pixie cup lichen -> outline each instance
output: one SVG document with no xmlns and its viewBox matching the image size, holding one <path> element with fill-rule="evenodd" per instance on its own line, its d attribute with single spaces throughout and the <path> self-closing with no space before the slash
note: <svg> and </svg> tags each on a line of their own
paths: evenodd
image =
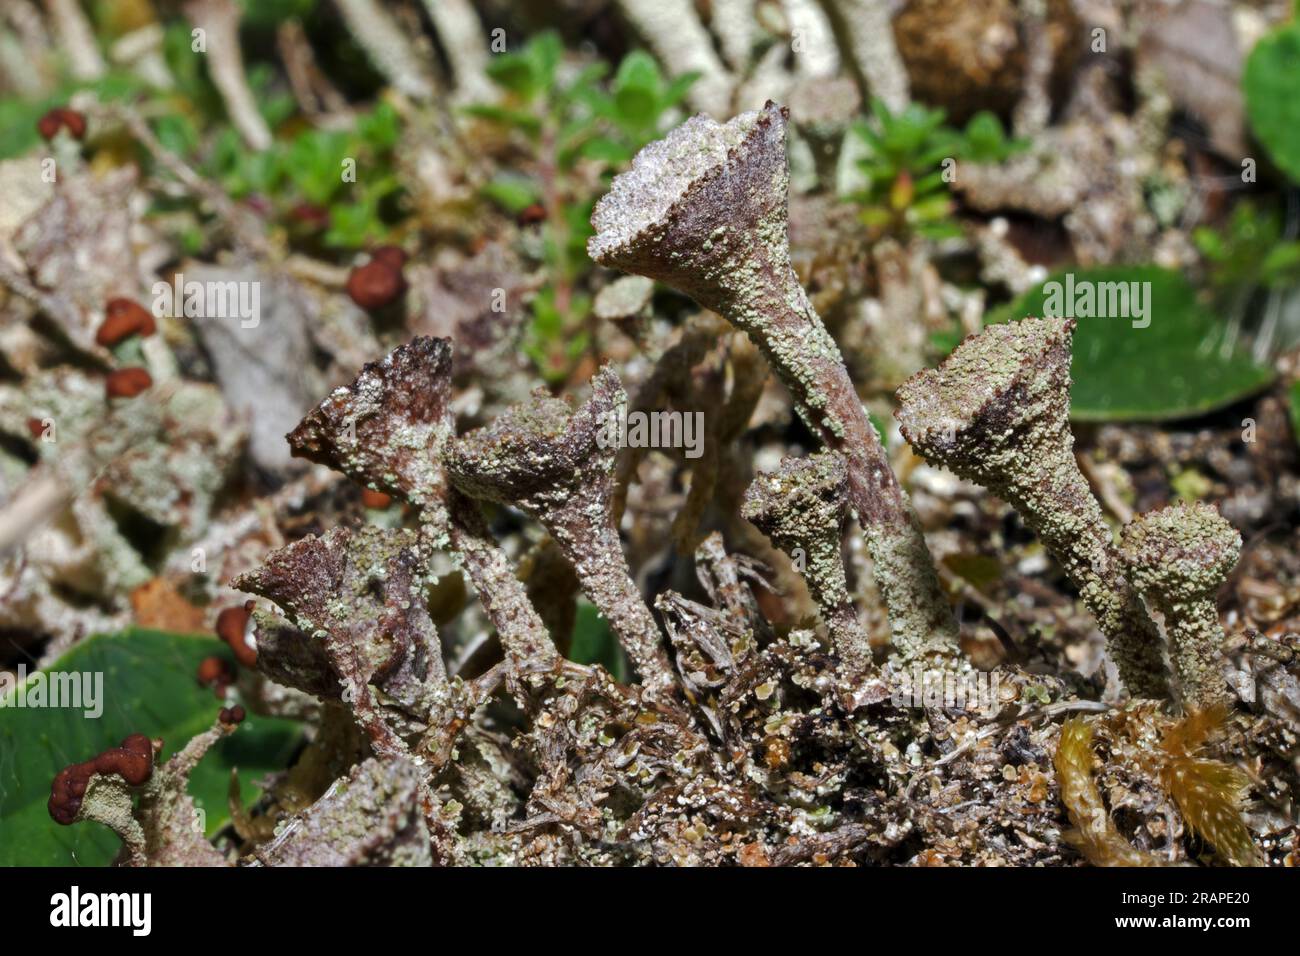
<svg viewBox="0 0 1300 956">
<path fill-rule="evenodd" d="M 574 412 L 566 402 L 540 391 L 496 418 L 490 425 L 468 433 L 451 444 L 447 457 L 448 474 L 458 490 L 470 497 L 518 507 L 547 530 L 576 573 L 583 591 L 608 620 L 644 682 L 653 693 L 667 692 L 674 680 L 659 628 L 632 580 L 612 516 L 611 503 L 616 446 L 603 440 L 609 421 L 626 396 L 616 375 L 607 367 L 593 378 L 591 399 Z"/>
<path fill-rule="evenodd" d="M 1121 550 L 1131 581 L 1163 616 L 1171 647 L 1171 656 L 1185 707 L 1198 711 L 1231 701 L 1223 670 L 1225 635 L 1218 615 L 1216 595 L 1238 560 L 1242 537 L 1211 505 L 1196 503 L 1178 505 L 1138 516 L 1122 532 Z"/>
<path fill-rule="evenodd" d="M 1133 696 L 1163 698 L 1168 694 L 1159 633 L 1132 586 L 1126 581 L 1112 534 L 1073 454 L 1073 437 L 1068 424 L 1072 319 L 1027 319 L 991 326 L 965 340 L 941 365 L 914 375 L 897 391 L 897 415 L 903 435 L 921 457 L 982 485 L 1011 504 L 1059 562 L 1098 621 L 1123 681 Z"/>
<path fill-rule="evenodd" d="M 788 171 L 785 146 L 786 110 L 770 102 L 762 110 L 745 113 L 724 124 L 697 115 L 639 153 L 629 171 L 615 178 L 609 193 L 597 204 L 591 221 L 596 231 L 587 247 L 592 258 L 603 265 L 656 279 L 685 293 L 751 336 L 790 391 L 800 414 L 828 447 L 844 454 L 848 466 L 848 497 L 866 534 L 878 586 L 888 609 L 895 642 L 905 656 L 955 649 L 957 629 L 919 525 L 853 386 L 838 348 L 806 296 L 791 265 L 787 228 Z"/>
<path fill-rule="evenodd" d="M 448 339 L 418 337 L 377 362 L 367 364 L 352 383 L 334 390 L 286 437 L 295 455 L 337 469 L 362 485 L 402 498 L 416 507 L 429 546 L 451 545 L 482 600 L 509 658 L 522 668 L 526 664 L 548 666 L 557 659 L 556 649 L 506 556 L 496 545 L 476 504 L 448 485 L 442 451 L 455 433 L 451 404 L 452 346 Z"/>
<path fill-rule="evenodd" d="M 841 551 L 843 530 L 849 515 L 847 500 L 848 470 L 843 457 L 833 452 L 824 452 L 805 458 L 784 460 L 776 472 L 759 475 L 746 491 L 741 515 L 756 526 L 801 567 L 810 592 L 831 635 L 833 643 L 851 681 L 858 682 L 869 674 L 873 665 L 870 647 L 848 590 Z"/>
</svg>

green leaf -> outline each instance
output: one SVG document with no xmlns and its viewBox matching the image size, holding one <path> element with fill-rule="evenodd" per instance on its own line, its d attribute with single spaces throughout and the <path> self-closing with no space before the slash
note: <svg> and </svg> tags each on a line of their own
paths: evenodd
<svg viewBox="0 0 1300 956">
<path fill-rule="evenodd" d="M 1245 65 L 1242 79 L 1247 113 L 1252 129 L 1275 163 L 1295 182 L 1300 182 L 1300 97 L 1296 97 L 1296 79 L 1300 74 L 1300 22 L 1292 21 L 1269 33 L 1256 44 Z"/>
<path fill-rule="evenodd" d="M 357 117 L 356 130 L 358 138 L 370 148 L 382 152 L 390 150 L 396 145 L 400 135 L 400 125 L 396 110 L 387 102 L 379 102 L 371 112 L 361 114 Z"/>
<path fill-rule="evenodd" d="M 1300 242 L 1291 241 L 1274 246 L 1266 255 L 1261 266 L 1261 274 L 1264 281 L 1270 284 L 1293 281 L 1300 272 Z"/>
<path fill-rule="evenodd" d="M 677 77 L 671 81 L 661 97 L 661 108 L 665 110 L 677 105 L 685 98 L 693 84 L 700 78 L 701 74 L 696 71 L 691 71 Z"/>
<path fill-rule="evenodd" d="M 539 118 L 522 110 L 508 108 L 490 104 L 473 104 L 463 107 L 461 111 L 468 115 L 505 126 L 516 128 L 530 135 L 535 135 L 540 131 L 541 123 Z"/>
<path fill-rule="evenodd" d="M 482 187 L 482 193 L 488 198 L 501 206 L 512 215 L 516 215 L 539 200 L 540 194 L 538 187 L 532 181 L 520 176 L 502 173 Z"/>
<path fill-rule="evenodd" d="M 524 54 L 531 64 L 540 89 L 545 89 L 555 85 L 556 73 L 564 54 L 563 42 L 558 32 L 549 30 L 531 37 L 524 48 Z"/>
<path fill-rule="evenodd" d="M 620 683 L 629 680 L 631 668 L 623 651 L 606 620 L 593 605 L 584 600 L 579 600 L 568 658 L 579 664 L 602 664 Z"/>
<path fill-rule="evenodd" d="M 61 827 L 50 818 L 46 807 L 53 778 L 65 765 L 91 758 L 134 732 L 164 739 L 163 760 L 178 751 L 189 739 L 210 727 L 221 705 L 210 690 L 197 685 L 195 675 L 200 661 L 209 655 L 227 656 L 224 645 L 212 638 L 133 629 L 118 634 L 89 637 L 75 645 L 49 669 L 53 672 L 102 674 L 102 716 L 87 719 L 83 709 L 17 707 L 18 690 L 6 695 L 0 715 L 0 866 L 64 865 L 99 866 L 110 863 L 121 844 L 111 831 L 91 821 Z M 189 792 L 205 813 L 209 836 L 228 822 L 227 793 L 231 769 L 237 766 L 245 800 L 251 804 L 257 797 L 256 780 L 287 765 L 301 738 L 297 722 L 250 715 L 235 734 L 217 744 L 200 762 L 191 779 Z"/>
<path fill-rule="evenodd" d="M 616 74 L 612 82 L 612 89 L 617 92 L 628 89 L 639 89 L 657 95 L 663 84 L 663 79 L 655 59 L 643 50 L 636 50 L 627 54 L 620 63 Z"/>
<path fill-rule="evenodd" d="M 273 28 L 286 20 L 295 19 L 305 19 L 311 15 L 316 5 L 316 0 L 240 0 L 239 4 L 243 13 L 242 23 L 253 27 L 264 29 Z"/>
<path fill-rule="evenodd" d="M 505 89 L 530 99 L 538 90 L 538 83 L 531 62 L 521 53 L 502 53 L 493 57 L 486 66 L 486 72 L 490 79 Z"/>
<path fill-rule="evenodd" d="M 1090 317 L 1066 300 L 1066 273 L 1061 273 L 986 317 L 987 322 L 1001 322 L 1030 316 L 1063 315 L 1077 318 L 1073 347 L 1072 417 L 1079 421 L 1164 420 L 1194 416 L 1228 405 L 1267 386 L 1273 378 L 1273 370 L 1256 364 L 1239 350 L 1224 350 L 1224 325 L 1196 299 L 1195 291 L 1179 273 L 1151 266 L 1082 269 L 1072 273 L 1077 303 L 1082 282 L 1090 283 L 1100 300 L 1100 283 L 1149 283 L 1145 297 L 1146 327 L 1134 327 L 1133 305 L 1123 317 Z M 1094 307 L 1094 311 L 1124 311 Z"/>
<path fill-rule="evenodd" d="M 612 138 L 598 136 L 582 144 L 577 153 L 584 158 L 600 161 L 611 167 L 617 167 L 627 164 L 633 157 L 633 150 L 628 146 Z"/>
</svg>

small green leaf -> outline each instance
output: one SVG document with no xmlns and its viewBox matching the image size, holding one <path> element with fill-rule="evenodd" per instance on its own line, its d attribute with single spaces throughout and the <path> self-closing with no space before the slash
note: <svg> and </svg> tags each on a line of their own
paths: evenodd
<svg viewBox="0 0 1300 956">
<path fill-rule="evenodd" d="M 521 53 L 503 53 L 493 57 L 486 66 L 486 74 L 498 85 L 525 98 L 530 98 L 537 92 L 539 85 L 532 63 Z"/>
<path fill-rule="evenodd" d="M 1295 182 L 1300 182 L 1300 97 L 1296 97 L 1296 79 L 1300 74 L 1300 22 L 1293 20 L 1266 35 L 1256 44 L 1245 65 L 1242 80 L 1247 113 L 1252 129 L 1275 163 Z"/>
<path fill-rule="evenodd" d="M 623 90 L 638 89 L 656 96 L 663 84 L 663 79 L 655 59 L 643 50 L 636 50 L 627 54 L 620 63 L 616 74 L 612 82 L 612 88 L 616 93 Z"/>
<path fill-rule="evenodd" d="M 224 646 L 217 639 L 132 629 L 118 634 L 90 637 L 76 644 L 50 667 L 51 672 L 102 675 L 102 715 L 89 719 L 84 708 L 18 707 L 18 689 L 8 693 L 0 713 L 0 866 L 64 865 L 101 866 L 111 862 L 121 844 L 111 831 L 91 821 L 64 827 L 51 820 L 46 807 L 54 775 L 66 765 L 91 758 L 134 732 L 164 739 L 163 760 L 178 751 L 189 739 L 210 727 L 221 705 L 209 689 L 198 686 L 195 675 L 200 661 L 209 655 L 226 656 Z M 192 774 L 189 792 L 206 815 L 207 832 L 211 835 L 228 822 L 227 795 L 231 769 L 237 766 L 245 800 L 250 803 L 257 798 L 256 780 L 287 765 L 301 738 L 297 722 L 250 715 L 236 733 L 214 746 Z"/>
<path fill-rule="evenodd" d="M 1271 369 L 1258 365 L 1238 350 L 1224 348 L 1224 325 L 1197 301 L 1195 291 L 1179 273 L 1151 266 L 1081 269 L 1072 274 L 1074 297 L 1070 297 L 1066 273 L 1057 273 L 1041 286 L 987 316 L 987 322 L 1051 315 L 1077 318 L 1073 347 L 1072 417 L 1079 421 L 1166 420 L 1198 415 L 1228 405 L 1266 387 L 1274 377 Z M 1138 318 L 1132 301 L 1126 309 L 1108 309 L 1096 304 L 1104 298 L 1118 303 L 1119 283 L 1149 283 L 1135 287 L 1145 301 L 1145 318 Z M 1126 314 L 1087 318 L 1081 297 L 1087 287 L 1093 291 L 1092 314 L 1120 311 Z"/>
<path fill-rule="evenodd" d="M 602 664 L 619 682 L 626 682 L 630 676 L 630 667 L 625 654 L 605 619 L 594 606 L 584 600 L 579 600 L 568 658 L 579 664 Z"/>
<path fill-rule="evenodd" d="M 488 104 L 472 104 L 462 108 L 462 113 L 502 125 L 515 128 L 534 136 L 541 129 L 541 122 L 539 118 L 525 111 Z"/>
<path fill-rule="evenodd" d="M 512 215 L 516 215 L 524 209 L 538 201 L 540 194 L 538 188 L 532 181 L 520 176 L 507 174 L 501 174 L 482 187 L 482 193 L 488 198 L 501 206 Z"/>
</svg>

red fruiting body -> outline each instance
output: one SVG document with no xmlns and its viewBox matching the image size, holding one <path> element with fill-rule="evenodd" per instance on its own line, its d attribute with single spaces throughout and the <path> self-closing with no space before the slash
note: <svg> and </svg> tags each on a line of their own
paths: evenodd
<svg viewBox="0 0 1300 956">
<path fill-rule="evenodd" d="M 407 285 L 400 271 L 392 265 L 392 255 L 385 255 L 386 261 L 375 258 L 363 265 L 354 268 L 349 276 L 346 287 L 349 295 L 356 304 L 367 311 L 373 311 L 384 308 L 397 300 L 405 293 Z"/>
<path fill-rule="evenodd" d="M 86 131 L 86 121 L 83 113 L 67 108 L 63 108 L 58 111 L 64 127 L 76 140 L 82 140 Z"/>
<path fill-rule="evenodd" d="M 123 297 L 109 299 L 105 307 L 105 319 L 96 332 L 96 342 L 103 347 L 112 347 L 132 335 L 148 336 L 156 333 L 156 325 L 153 315 L 136 301 Z"/>
<path fill-rule="evenodd" d="M 109 749 L 88 761 L 66 767 L 57 774 L 52 782 L 51 793 L 47 806 L 50 816 L 60 825 L 70 825 L 75 821 L 91 777 L 97 774 L 117 774 L 130 786 L 140 786 L 152 775 L 154 750 L 152 741 L 145 735 L 135 734 L 124 739 L 119 747 Z"/>
<path fill-rule="evenodd" d="M 45 425 L 43 419 L 32 417 L 27 419 L 27 426 L 33 440 L 40 440 L 44 434 Z"/>
<path fill-rule="evenodd" d="M 251 600 L 243 605 L 224 609 L 218 615 L 215 627 L 217 635 L 232 649 L 238 662 L 244 667 L 253 668 L 256 664 L 258 652 L 245 641 L 245 632 L 254 604 Z"/>
<path fill-rule="evenodd" d="M 225 725 L 231 726 L 240 724 L 246 718 L 246 712 L 243 706 L 237 705 L 230 708 L 223 708 L 219 713 L 219 722 Z"/>
<path fill-rule="evenodd" d="M 407 253 L 398 246 L 389 244 L 376 247 L 370 253 L 371 260 L 381 263 L 399 271 L 403 268 L 407 260 Z"/>
<path fill-rule="evenodd" d="M 520 226 L 526 226 L 535 224 L 544 221 L 546 217 L 546 212 L 544 207 L 540 204 L 535 203 L 525 208 L 518 213 L 516 218 L 517 222 Z"/>
<path fill-rule="evenodd" d="M 206 658 L 201 662 L 197 671 L 197 681 L 203 687 L 212 686 L 218 699 L 225 699 L 227 688 L 234 682 L 235 676 L 231 664 L 222 657 L 211 656 Z"/>
<path fill-rule="evenodd" d="M 73 138 L 80 140 L 84 137 L 86 130 L 86 121 L 83 114 L 77 111 L 63 107 L 57 107 L 48 111 L 38 120 L 37 127 L 39 134 L 47 141 L 52 140 L 57 134 L 60 128 L 66 129 Z"/>
<path fill-rule="evenodd" d="M 262 218 L 269 218 L 274 212 L 274 208 L 271 202 L 265 197 L 259 194 L 254 193 L 247 196 L 242 200 L 244 204 Z"/>
<path fill-rule="evenodd" d="M 392 503 L 392 497 L 386 493 L 367 488 L 362 490 L 361 499 L 362 503 L 366 508 L 380 510 L 387 509 Z"/>
<path fill-rule="evenodd" d="M 63 124 L 59 109 L 55 108 L 50 110 L 40 117 L 37 124 L 37 128 L 41 137 L 47 141 L 52 140 Z"/>
<path fill-rule="evenodd" d="M 289 212 L 289 217 L 294 221 L 313 229 L 323 229 L 329 226 L 331 219 L 329 209 L 307 202 L 302 202 L 293 206 Z"/>
<path fill-rule="evenodd" d="M 106 394 L 109 399 L 118 398 L 132 398 L 138 396 L 152 385 L 152 378 L 146 369 L 138 367 L 129 367 L 109 373 L 106 382 Z"/>
</svg>

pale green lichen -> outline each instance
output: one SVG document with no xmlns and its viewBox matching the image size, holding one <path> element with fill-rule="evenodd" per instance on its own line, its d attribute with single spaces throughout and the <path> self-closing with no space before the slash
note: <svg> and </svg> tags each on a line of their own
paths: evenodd
<svg viewBox="0 0 1300 956">
<path fill-rule="evenodd" d="M 1210 504 L 1182 504 L 1138 516 L 1122 531 L 1121 550 L 1131 580 L 1163 615 L 1171 645 L 1171 655 L 1185 706 L 1198 711 L 1231 701 L 1224 673 L 1224 633 L 1217 611 L 1216 594 L 1237 562 L 1241 546 L 1240 534 Z"/>
<path fill-rule="evenodd" d="M 848 591 L 841 550 L 843 529 L 849 516 L 847 495 L 848 471 L 843 457 L 834 452 L 823 452 L 803 459 L 786 459 L 776 472 L 759 475 L 746 492 L 740 514 L 771 538 L 774 543 L 794 559 L 796 569 L 802 572 L 851 681 L 859 682 L 873 670 L 870 645 Z"/>
<path fill-rule="evenodd" d="M 496 418 L 490 425 L 467 434 L 451 444 L 447 454 L 448 473 L 457 490 L 470 496 L 517 506 L 544 526 L 573 567 L 583 591 L 608 620 L 647 687 L 654 693 L 666 692 L 672 683 L 672 674 L 660 631 L 631 577 L 613 521 L 611 498 L 617 444 L 603 440 L 613 415 L 628 400 L 613 369 L 604 368 L 593 378 L 591 398 L 576 411 L 542 391 Z"/>
<path fill-rule="evenodd" d="M 615 178 L 609 193 L 598 203 L 592 221 L 597 233 L 589 242 L 589 254 L 602 264 L 656 279 L 685 293 L 750 335 L 791 392 L 798 412 L 827 446 L 846 455 L 849 472 L 849 496 L 873 553 L 886 541 L 908 538 L 908 546 L 892 548 L 893 561 L 878 561 L 875 569 L 897 645 L 905 657 L 936 647 L 955 648 L 958 633 L 916 518 L 857 395 L 838 348 L 806 296 L 790 262 L 787 223 L 788 170 L 785 145 L 786 111 L 770 102 L 761 110 L 745 113 L 724 124 L 697 116 L 638 154 L 630 171 Z"/>
<path fill-rule="evenodd" d="M 898 417 L 903 435 L 922 457 L 986 487 L 1015 507 L 1028 526 L 1038 534 L 1063 567 L 1108 639 L 1110 652 L 1129 691 L 1136 696 L 1164 698 L 1168 692 L 1158 631 L 1133 588 L 1124 578 L 1117 550 L 1100 508 L 1076 462 L 1069 423 L 1070 349 L 1074 320 L 1030 319 L 989 327 L 962 343 L 938 368 L 917 373 L 898 389 Z"/>
</svg>

